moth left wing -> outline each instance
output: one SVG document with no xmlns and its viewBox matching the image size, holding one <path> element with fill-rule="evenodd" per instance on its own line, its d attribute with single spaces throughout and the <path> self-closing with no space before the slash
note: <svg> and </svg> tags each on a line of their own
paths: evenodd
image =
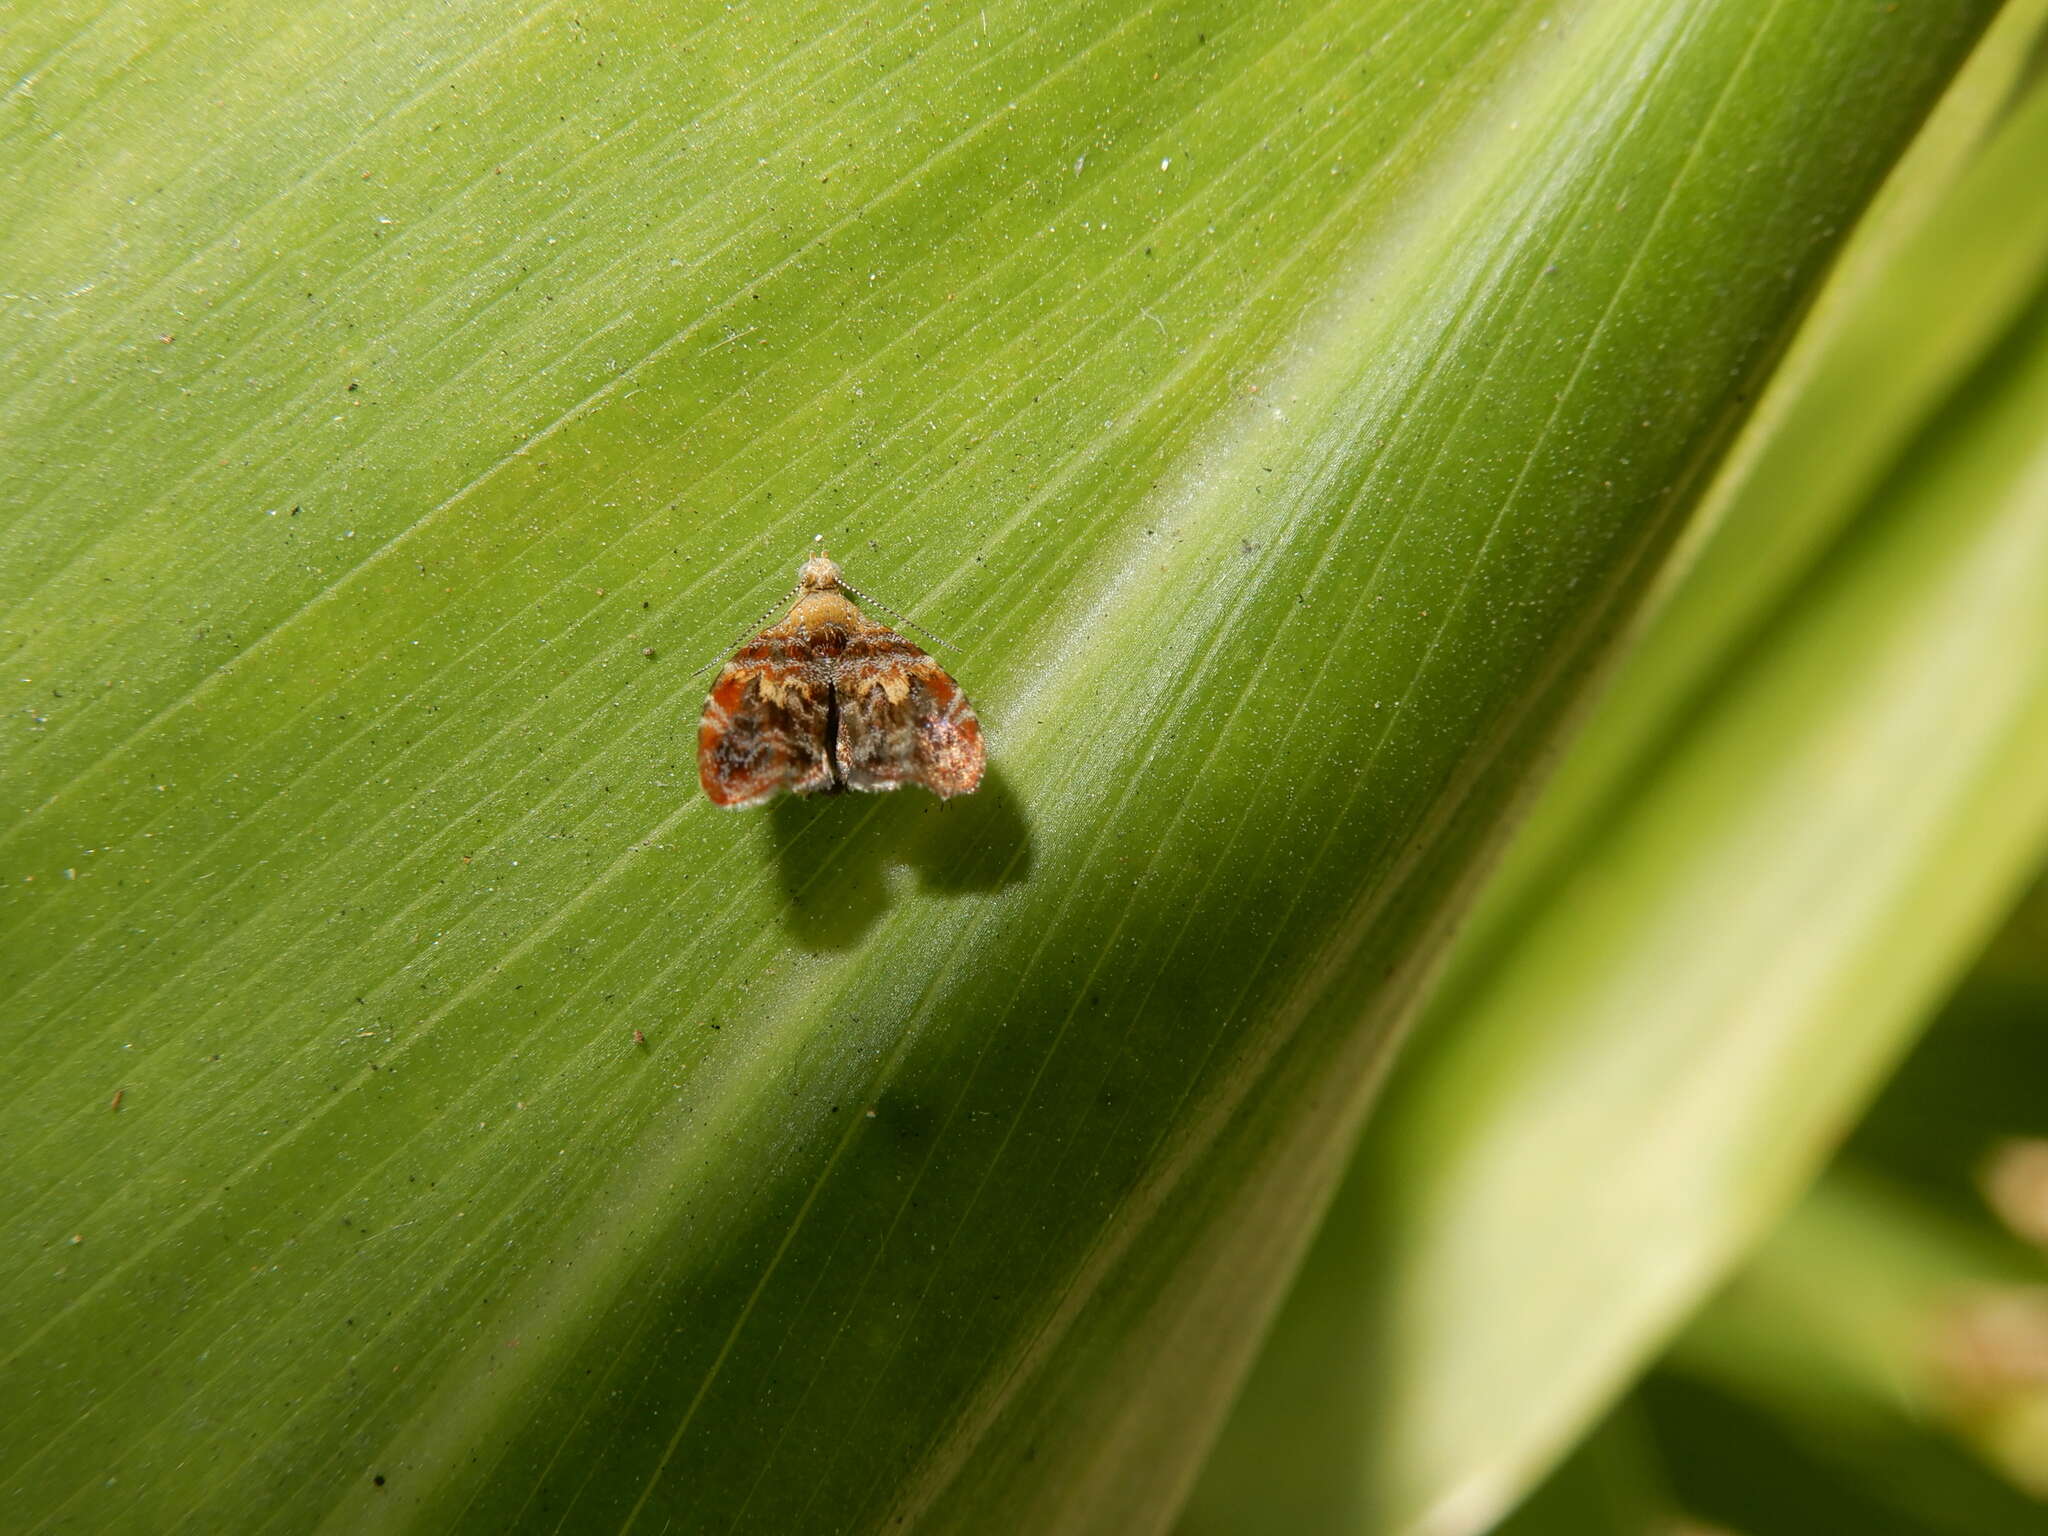
<svg viewBox="0 0 2048 1536">
<path fill-rule="evenodd" d="M 984 769 L 984 749 L 976 713 L 953 679 L 932 658 L 898 634 L 878 625 L 851 636 L 834 672 L 839 712 L 837 752 L 841 774 L 849 787 L 868 791 L 891 790 L 905 783 L 921 784 L 942 798 L 974 791 Z"/>
<path fill-rule="evenodd" d="M 724 808 L 742 808 L 760 804 L 784 789 L 806 795 L 834 787 L 834 775 L 828 747 L 831 703 L 831 678 L 815 661 L 793 658 L 782 644 L 765 635 L 742 647 L 723 668 L 708 697 L 699 727 L 700 782 L 707 797 Z"/>
</svg>

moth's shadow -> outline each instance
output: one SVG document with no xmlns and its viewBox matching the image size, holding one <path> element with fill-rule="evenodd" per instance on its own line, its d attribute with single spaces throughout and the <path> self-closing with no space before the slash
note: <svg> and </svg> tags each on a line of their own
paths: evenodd
<svg viewBox="0 0 2048 1536">
<path fill-rule="evenodd" d="M 924 890 L 946 893 L 991 891 L 1025 880 L 1033 862 L 1032 836 L 1021 801 L 1000 771 L 991 765 L 976 793 L 942 802 L 916 787 L 880 795 L 844 794 L 808 798 L 780 797 L 771 805 L 767 821 L 785 901 L 784 920 L 793 937 L 808 950 L 842 950 L 855 945 L 889 906 L 889 866 L 909 865 Z"/>
</svg>

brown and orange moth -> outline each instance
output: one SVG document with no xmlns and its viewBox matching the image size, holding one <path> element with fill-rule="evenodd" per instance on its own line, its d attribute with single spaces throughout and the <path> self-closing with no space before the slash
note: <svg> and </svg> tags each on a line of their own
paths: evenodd
<svg viewBox="0 0 2048 1536">
<path fill-rule="evenodd" d="M 709 694 L 698 728 L 701 787 L 713 804 L 734 809 L 762 804 L 784 789 L 797 795 L 890 790 L 915 782 L 942 798 L 974 792 L 982 778 L 985 756 L 977 715 L 957 684 L 929 655 L 888 627 L 868 620 L 847 594 L 838 565 L 822 552 L 801 565 L 795 602 L 784 618 L 741 646 L 722 669 Z"/>
</svg>

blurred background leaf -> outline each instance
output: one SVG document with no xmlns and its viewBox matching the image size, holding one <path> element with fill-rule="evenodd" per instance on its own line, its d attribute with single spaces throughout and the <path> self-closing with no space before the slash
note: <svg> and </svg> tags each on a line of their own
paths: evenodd
<svg viewBox="0 0 2048 1536">
<path fill-rule="evenodd" d="M 17 1192 L 0 1217 L 0 1495 L 22 1529 L 1157 1529 L 1175 1509 L 1340 1170 L 1388 1045 L 1543 752 L 1635 607 L 1836 245 L 1991 11 L 1982 0 L 1894 8 L 1698 0 L 1566 4 L 826 7 L 788 2 L 671 17 L 632 6 L 38 5 L 5 31 L 0 428 L 11 455 L 0 579 L 7 601 L 3 1155 Z M 861 582 L 960 642 L 995 755 L 983 793 L 942 811 L 918 796 L 714 815 L 690 783 L 697 676 L 776 592 L 815 533 Z"/>
<path fill-rule="evenodd" d="M 1707 1290 L 1792 1200 L 2034 869 L 2048 823 L 2048 211 L 2048 92 L 2026 85 L 2042 7 L 2009 12 L 1885 194 L 1708 502 L 1709 532 L 1569 755 L 1464 937 L 1188 1519 L 1189 1531 L 1260 1530 L 1274 1445 L 1288 1444 L 1301 1530 L 1466 1532 L 1489 1527 L 1627 1383 Z M 1884 1202 L 1846 1175 L 1758 1263 L 1797 1270 L 1811 1312 L 1852 1313 L 1858 1289 L 1909 1306 L 1915 1245 L 1872 1211 Z M 1752 1356 L 1797 1377 L 1802 1320 L 1790 1316 Z M 2037 1529 L 2043 1512 L 2008 1486 L 1988 1496 L 2007 1530 Z M 1773 1529 L 1876 1529 L 1807 1513 Z M 1947 1274 L 1962 1261 L 1932 1250 L 1923 1265 Z"/>
<path fill-rule="evenodd" d="M 2039 1093 L 2043 1019 L 2048 1017 L 2048 883 L 2039 884 L 1943 1008 L 1825 1175 L 1720 1293 L 1691 1321 L 1643 1384 L 1498 1529 L 1502 1536 L 1737 1530 L 1759 1536 L 1847 1530 L 1890 1536 L 2000 1536 L 2039 1529 L 2048 1439 L 2042 1155 L 2048 1124 Z"/>
<path fill-rule="evenodd" d="M 1804 1481 L 1856 1501 L 1855 1528 L 1999 1533 L 2040 1528 L 2048 1485 L 2048 1206 L 2048 1111 L 2038 1093 L 2048 1006 L 2048 882 L 2038 885 L 1945 1005 L 1822 1180 L 1676 1341 L 1648 1390 L 1674 1475 L 1683 1478 L 1691 1503 L 1763 1536 L 1797 1529 L 1782 1490 Z M 1729 1449 L 1769 1444 L 1741 1474 Z M 1738 1437 L 1699 1431 L 1699 1422 L 1739 1425 Z"/>
</svg>

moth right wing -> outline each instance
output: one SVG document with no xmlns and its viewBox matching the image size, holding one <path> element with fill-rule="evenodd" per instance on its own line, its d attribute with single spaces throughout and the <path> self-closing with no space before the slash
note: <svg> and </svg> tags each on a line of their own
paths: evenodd
<svg viewBox="0 0 2048 1536">
<path fill-rule="evenodd" d="M 898 634 L 878 625 L 853 637 L 835 669 L 839 703 L 838 759 L 846 784 L 855 790 L 886 791 L 907 783 L 921 784 L 943 799 L 976 790 L 984 770 L 984 748 L 976 713 L 953 679 L 932 658 Z"/>
</svg>

